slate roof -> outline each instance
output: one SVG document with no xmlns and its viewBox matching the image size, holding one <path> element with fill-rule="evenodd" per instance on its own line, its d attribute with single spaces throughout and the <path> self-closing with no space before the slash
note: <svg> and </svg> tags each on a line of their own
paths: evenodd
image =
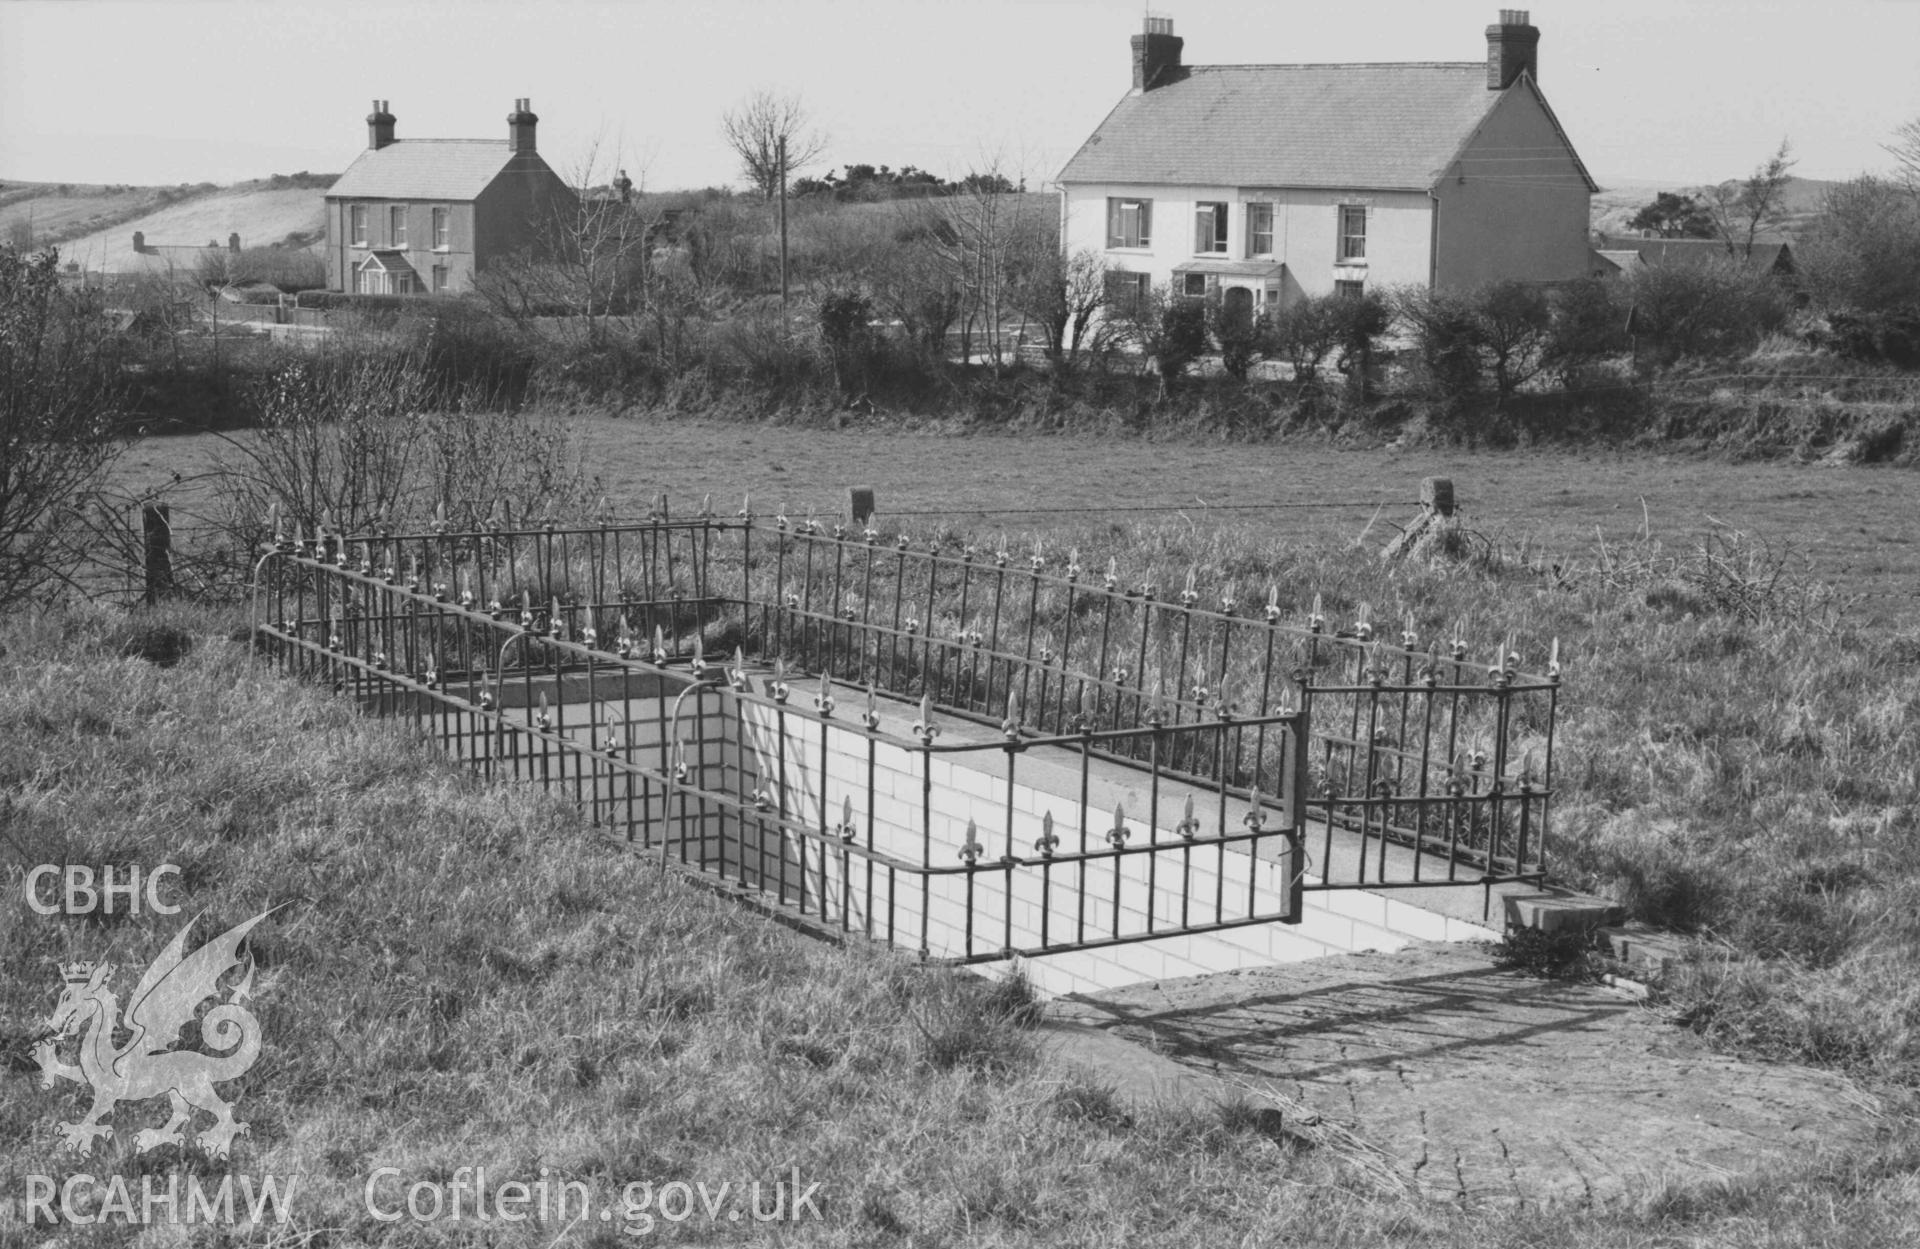
<svg viewBox="0 0 1920 1249">
<path fill-rule="evenodd" d="M 1057 181 L 1240 186 L 1425 190 L 1431 188 L 1504 93 L 1488 90 L 1485 62 L 1336 64 L 1188 67 L 1176 80 L 1124 97 L 1060 173 Z M 1525 79 L 1510 90 L 1529 89 Z"/>
<path fill-rule="evenodd" d="M 430 199 L 471 202 L 502 172 L 514 155 L 508 140 L 400 139 L 377 150 L 365 150 L 327 192 L 326 199 Z"/>
<path fill-rule="evenodd" d="M 378 249 L 371 252 L 367 260 L 361 262 L 359 268 L 370 268 L 377 264 L 382 269 L 390 273 L 410 273 L 415 272 L 405 253 L 396 250 Z"/>
<path fill-rule="evenodd" d="M 1733 262 L 1762 273 L 1793 273 L 1796 268 L 1790 244 L 1782 240 L 1757 241 L 1753 244 L 1750 257 L 1737 253 L 1730 253 L 1723 242 L 1717 239 L 1635 239 L 1616 237 L 1607 240 L 1609 247 L 1633 251 L 1645 265 L 1696 268 Z"/>
</svg>

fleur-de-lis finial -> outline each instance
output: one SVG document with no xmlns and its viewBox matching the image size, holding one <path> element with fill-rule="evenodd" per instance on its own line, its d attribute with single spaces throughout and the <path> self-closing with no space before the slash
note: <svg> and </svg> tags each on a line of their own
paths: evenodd
<svg viewBox="0 0 1920 1249">
<path fill-rule="evenodd" d="M 653 630 L 652 659 L 656 665 L 664 665 L 668 657 L 662 627 L 656 624 Z"/>
<path fill-rule="evenodd" d="M 697 678 L 703 676 L 708 666 L 705 661 L 701 636 L 697 633 L 693 637 L 692 649 L 691 670 Z"/>
<path fill-rule="evenodd" d="M 1279 603 L 1279 594 L 1277 584 L 1270 584 L 1265 606 L 1263 610 L 1265 619 L 1268 624 L 1277 624 L 1281 618 L 1282 613 Z"/>
<path fill-rule="evenodd" d="M 1187 572 L 1184 586 L 1178 597 L 1183 606 L 1191 608 L 1198 602 L 1199 596 L 1197 589 L 1197 566 L 1191 564 Z"/>
<path fill-rule="evenodd" d="M 975 864 L 984 852 L 984 847 L 979 840 L 975 821 L 969 818 L 965 832 L 965 840 L 959 851 L 959 855 L 970 867 Z"/>
<path fill-rule="evenodd" d="M 535 720 L 536 727 L 544 731 L 552 728 L 552 718 L 547 694 L 543 691 L 538 695 L 538 705 Z"/>
<path fill-rule="evenodd" d="M 866 701 L 862 716 L 863 726 L 870 731 L 878 731 L 880 720 L 877 705 L 877 690 L 873 683 L 869 682 L 866 693 Z"/>
<path fill-rule="evenodd" d="M 1124 847 L 1130 834 L 1126 824 L 1126 819 L 1123 805 L 1120 801 L 1116 801 L 1113 812 L 1113 824 L 1106 834 L 1106 841 L 1116 849 Z"/>
<path fill-rule="evenodd" d="M 1316 634 L 1325 631 L 1325 617 L 1323 609 L 1322 594 L 1316 593 L 1312 601 L 1312 605 L 1308 617 L 1308 627 L 1309 631 Z"/>
<path fill-rule="evenodd" d="M 1196 837 L 1200 829 L 1200 823 L 1196 814 L 1193 795 L 1189 793 L 1185 800 L 1182 819 L 1177 823 L 1175 831 L 1184 839 L 1191 840 Z"/>
<path fill-rule="evenodd" d="M 775 659 L 770 690 L 776 703 L 784 705 L 788 700 L 791 690 L 786 678 L 786 668 L 783 659 Z"/>
<path fill-rule="evenodd" d="M 1257 834 L 1264 828 L 1265 818 L 1261 791 L 1256 787 L 1250 791 L 1248 800 L 1249 808 L 1241 822 L 1249 829 Z"/>
<path fill-rule="evenodd" d="M 941 732 L 940 728 L 933 723 L 931 698 L 930 694 L 923 694 L 920 704 L 919 717 L 912 726 L 912 732 L 922 739 L 923 744 L 930 745 Z"/>
<path fill-rule="evenodd" d="M 736 646 L 732 664 L 727 671 L 727 676 L 730 687 L 737 691 L 746 691 L 748 687 L 748 675 L 745 668 L 743 648 Z"/>
<path fill-rule="evenodd" d="M 1002 725 L 1003 734 L 1010 740 L 1016 740 L 1020 734 L 1022 711 L 1017 693 L 1009 691 L 1006 705 L 1006 715 Z"/>
<path fill-rule="evenodd" d="M 1044 858 L 1051 858 L 1060 843 L 1054 829 L 1054 818 L 1049 810 L 1042 817 L 1042 833 L 1035 843 L 1035 849 Z"/>
<path fill-rule="evenodd" d="M 832 679 L 830 673 L 824 671 L 821 676 L 819 691 L 814 697 L 814 705 L 822 717 L 831 717 L 836 704 L 833 695 Z"/>
<path fill-rule="evenodd" d="M 835 830 L 844 843 L 851 843 L 857 837 L 857 828 L 854 818 L 854 813 L 850 795 L 843 797 L 842 819 Z"/>
<path fill-rule="evenodd" d="M 1551 641 L 1547 674 L 1551 680 L 1558 680 L 1562 674 L 1562 668 L 1559 655 L 1560 647 L 1558 637 Z"/>
</svg>

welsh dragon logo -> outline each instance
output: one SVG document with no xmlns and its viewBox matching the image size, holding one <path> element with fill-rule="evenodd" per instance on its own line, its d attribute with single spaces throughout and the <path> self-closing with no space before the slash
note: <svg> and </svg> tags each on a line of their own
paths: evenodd
<svg viewBox="0 0 1920 1249">
<path fill-rule="evenodd" d="M 254 960 L 238 950 L 250 931 L 277 906 L 228 930 L 189 954 L 182 953 L 196 917 L 188 922 L 150 965 L 134 988 L 122 1018 L 116 993 L 108 987 L 116 967 L 80 962 L 59 967 L 65 989 L 33 1054 L 41 1069 L 40 1087 L 51 1088 L 57 1079 L 89 1085 L 94 1102 L 83 1120 L 58 1125 L 67 1152 L 87 1154 L 99 1137 L 111 1137 L 114 1129 L 102 1121 L 120 1103 L 167 1095 L 173 1113 L 163 1127 L 143 1129 L 134 1138 L 141 1154 L 168 1143 L 183 1144 L 197 1109 L 213 1116 L 215 1124 L 197 1132 L 197 1144 L 215 1159 L 228 1156 L 234 1138 L 249 1128 L 234 1119 L 232 1105 L 216 1095 L 213 1084 L 239 1077 L 253 1065 L 261 1050 L 261 1026 L 243 1004 L 250 994 Z M 234 967 L 247 968 L 239 984 L 199 1019 L 199 1035 L 218 1056 L 177 1048 L 182 1028 L 192 1022 L 201 1004 L 222 995 L 217 983 Z M 78 1066 L 60 1060 L 55 1046 L 78 1037 Z M 123 1046 L 113 1043 L 117 1025 L 132 1034 Z"/>
</svg>

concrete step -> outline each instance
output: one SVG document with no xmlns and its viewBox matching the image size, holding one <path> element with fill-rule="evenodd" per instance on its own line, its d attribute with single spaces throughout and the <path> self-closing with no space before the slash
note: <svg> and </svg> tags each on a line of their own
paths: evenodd
<svg viewBox="0 0 1920 1249">
<path fill-rule="evenodd" d="M 1672 965 L 1685 961 L 1691 942 L 1685 937 L 1635 921 L 1618 925 L 1603 926 L 1597 931 L 1606 951 L 1617 961 L 1628 966 L 1648 980 L 1657 979 Z"/>
<path fill-rule="evenodd" d="M 1510 894 L 1503 899 L 1506 925 L 1509 929 L 1520 928 L 1549 932 L 1584 929 L 1591 930 L 1621 923 L 1625 918 L 1623 907 L 1607 900 L 1569 891 L 1550 889 Z"/>
</svg>

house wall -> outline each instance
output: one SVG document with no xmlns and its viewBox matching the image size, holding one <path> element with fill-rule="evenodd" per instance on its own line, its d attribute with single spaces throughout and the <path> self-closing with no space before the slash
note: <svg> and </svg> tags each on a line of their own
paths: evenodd
<svg viewBox="0 0 1920 1249">
<path fill-rule="evenodd" d="M 326 250 L 328 289 L 336 291 L 352 291 L 354 269 L 372 250 L 393 248 L 389 208 L 397 204 L 405 207 L 408 244 L 403 250 L 419 275 L 423 289 L 431 290 L 432 267 L 444 265 L 448 271 L 448 291 L 453 294 L 472 289 L 476 260 L 475 205 L 469 201 L 366 199 L 326 200 L 327 245 Z M 351 246 L 347 212 L 351 204 L 364 204 L 368 210 L 368 246 Z M 444 249 L 432 248 L 432 208 L 445 207 L 450 210 L 448 246 Z"/>
<path fill-rule="evenodd" d="M 1433 190 L 1439 205 L 1436 285 L 1463 288 L 1503 279 L 1543 282 L 1574 280 L 1589 273 L 1591 251 L 1588 240 L 1590 192 L 1584 176 L 1538 95 L 1521 86 L 1507 92 Z"/>
<path fill-rule="evenodd" d="M 479 195 L 474 204 L 474 268 L 478 270 L 537 246 L 543 230 L 559 216 L 563 219 L 575 201 L 572 191 L 536 154 L 528 153 L 517 156 Z"/>
<path fill-rule="evenodd" d="M 1432 202 L 1424 192 L 1245 187 L 1179 187 L 1112 184 L 1074 184 L 1064 187 L 1062 239 L 1069 254 L 1084 248 L 1102 254 L 1111 269 L 1150 273 L 1157 288 L 1171 281 L 1175 267 L 1199 257 L 1194 248 L 1197 204 L 1223 201 L 1229 204 L 1229 252 L 1214 259 L 1249 260 L 1247 227 L 1249 204 L 1274 204 L 1274 252 L 1271 259 L 1287 264 L 1281 300 L 1331 293 L 1339 279 L 1363 281 L 1369 289 L 1429 281 L 1432 262 Z M 1115 197 L 1152 199 L 1152 247 L 1141 249 L 1107 248 L 1107 200 Z M 1368 210 L 1366 258 L 1361 263 L 1339 261 L 1339 210 L 1342 205 L 1364 205 Z M 1222 277 L 1223 284 L 1259 285 L 1261 279 Z"/>
</svg>

